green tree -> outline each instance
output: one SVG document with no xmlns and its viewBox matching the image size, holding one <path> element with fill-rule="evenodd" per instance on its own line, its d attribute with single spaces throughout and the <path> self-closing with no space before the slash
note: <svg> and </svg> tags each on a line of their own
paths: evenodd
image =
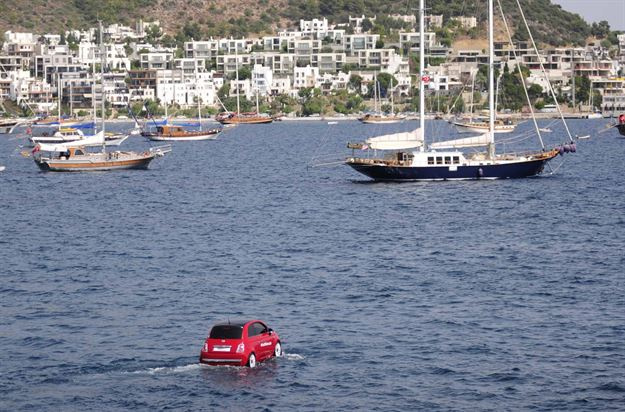
<svg viewBox="0 0 625 412">
<path fill-rule="evenodd" d="M 591 27 L 591 34 L 596 37 L 602 39 L 607 37 L 610 33 L 610 26 L 608 22 L 604 20 L 598 23 L 594 22 Z"/>
<path fill-rule="evenodd" d="M 362 81 L 363 80 L 361 76 L 356 74 L 352 74 L 349 79 L 348 83 L 348 87 L 353 90 L 354 90 L 359 93 L 361 89 Z"/>
<path fill-rule="evenodd" d="M 386 97 L 389 95 L 389 91 L 391 84 L 395 86 L 398 84 L 396 78 L 392 75 L 388 73 L 380 73 L 376 76 L 379 83 L 380 91 L 382 97 Z"/>
<path fill-rule="evenodd" d="M 371 31 L 371 30 L 374 26 L 370 19 L 366 18 L 368 19 L 364 19 L 361 24 L 361 28 L 364 33 Z"/>
</svg>

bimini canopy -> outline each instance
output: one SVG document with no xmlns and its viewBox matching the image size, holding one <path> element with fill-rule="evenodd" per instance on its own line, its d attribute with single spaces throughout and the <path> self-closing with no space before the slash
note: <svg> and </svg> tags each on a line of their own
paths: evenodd
<svg viewBox="0 0 625 412">
<path fill-rule="evenodd" d="M 89 146 L 99 146 L 103 145 L 105 141 L 104 134 L 102 130 L 94 135 L 85 137 L 85 138 L 67 142 L 54 144 L 38 143 L 39 150 L 49 152 L 62 152 L 67 151 L 70 147 Z"/>
<path fill-rule="evenodd" d="M 423 134 L 420 128 L 418 128 L 410 132 L 406 132 L 384 135 L 371 138 L 366 140 L 367 145 L 372 149 L 381 150 L 398 150 L 415 148 L 423 146 Z"/>
<path fill-rule="evenodd" d="M 474 147 L 485 146 L 492 142 L 488 133 L 487 133 L 476 136 L 470 137 L 439 142 L 432 143 L 428 146 L 433 149 L 461 148 Z"/>
</svg>

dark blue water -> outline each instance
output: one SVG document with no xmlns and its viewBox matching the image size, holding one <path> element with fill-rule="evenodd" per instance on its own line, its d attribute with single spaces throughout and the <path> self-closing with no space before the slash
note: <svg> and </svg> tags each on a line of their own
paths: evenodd
<svg viewBox="0 0 625 412">
<path fill-rule="evenodd" d="M 0 176 L 2 234 L 0 241 L 0 409 L 5 410 L 331 410 L 612 410 L 625 408 L 625 143 L 612 131 L 601 134 L 606 121 L 571 122 L 573 133 L 594 135 L 578 143 L 578 153 L 561 158 L 565 163 L 551 176 L 520 180 L 389 184 L 371 183 L 345 166 L 308 167 L 314 153 L 319 164 L 349 154 L 344 144 L 381 131 L 359 123 L 292 122 L 233 128 L 214 141 L 176 144 L 171 154 L 154 162 L 147 171 L 70 174 L 43 173 L 19 153 L 23 140 L 0 135 L 0 163 L 8 167 Z M 198 366 L 198 354 L 210 325 L 226 318 L 262 318 L 281 335 L 287 356 L 265 363 L 256 369 Z M 125 146 L 142 149 L 150 144 L 136 137 Z M 555 126 L 549 142 L 559 140 Z M 446 124 L 434 123 L 432 128 L 445 130 Z M 405 123 L 390 130 L 408 130 Z"/>
</svg>

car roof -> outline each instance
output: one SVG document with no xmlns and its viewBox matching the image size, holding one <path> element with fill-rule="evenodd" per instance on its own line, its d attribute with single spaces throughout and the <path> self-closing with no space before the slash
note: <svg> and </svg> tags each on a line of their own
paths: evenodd
<svg viewBox="0 0 625 412">
<path fill-rule="evenodd" d="M 256 321 L 264 323 L 264 322 L 257 320 L 245 320 L 238 319 L 234 320 L 228 320 L 216 323 L 214 326 L 222 326 L 227 325 L 243 327 L 244 326 L 248 323 L 252 322 L 256 322 Z"/>
</svg>

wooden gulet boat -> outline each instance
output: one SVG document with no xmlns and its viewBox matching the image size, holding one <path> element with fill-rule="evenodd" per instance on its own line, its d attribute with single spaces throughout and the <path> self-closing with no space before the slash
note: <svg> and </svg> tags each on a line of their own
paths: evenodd
<svg viewBox="0 0 625 412">
<path fill-rule="evenodd" d="M 128 151 L 122 151 L 91 153 L 86 151 L 84 147 L 71 147 L 65 152 L 59 152 L 57 156 L 34 155 L 36 165 L 43 171 L 64 172 L 101 171 L 124 169 L 147 169 L 150 162 L 157 157 L 164 156 L 167 152 L 171 151 L 171 147 L 163 147 L 155 148 L 139 153 Z"/>
<path fill-rule="evenodd" d="M 258 90 L 256 94 L 256 112 L 249 112 L 241 113 L 240 104 L 240 98 L 239 89 L 237 84 L 236 91 L 237 111 L 233 113 L 227 111 L 219 114 L 214 118 L 222 124 L 234 125 L 232 124 L 265 124 L 272 123 L 274 119 L 271 116 L 259 114 Z M 235 48 L 235 69 L 237 82 L 239 81 L 238 68 L 238 59 Z"/>
<path fill-rule="evenodd" d="M 393 91 L 391 91 L 391 115 L 383 114 L 378 107 L 379 103 L 378 101 L 381 94 L 380 85 L 377 79 L 377 74 L 374 78 L 374 107 L 375 113 L 373 114 L 369 113 L 358 119 L 365 124 L 389 124 L 398 123 L 404 121 L 405 117 L 397 115 L 394 111 L 394 106 Z M 392 85 L 392 79 L 391 82 L 391 90 L 393 90 Z"/>
<path fill-rule="evenodd" d="M 167 125 L 157 126 L 155 132 L 147 131 L 142 132 L 141 135 L 153 141 L 194 141 L 215 139 L 222 129 L 216 128 L 206 130 L 190 131 L 181 126 Z"/>
<path fill-rule="evenodd" d="M 222 113 L 217 116 L 216 119 L 218 121 L 222 124 L 265 124 L 273 122 L 273 118 L 269 116 L 261 115 L 257 113 L 254 112 L 250 113 Z"/>
</svg>

